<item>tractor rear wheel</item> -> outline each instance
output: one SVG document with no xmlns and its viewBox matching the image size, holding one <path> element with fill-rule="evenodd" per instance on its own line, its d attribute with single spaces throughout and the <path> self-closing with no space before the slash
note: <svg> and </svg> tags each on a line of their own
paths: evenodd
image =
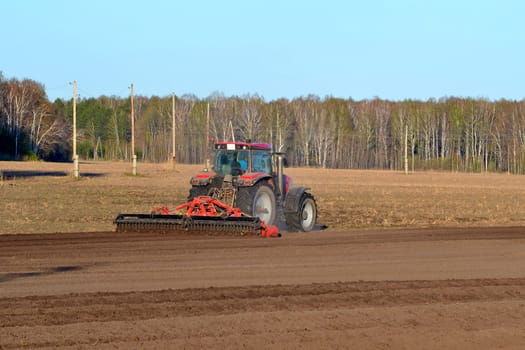
<svg viewBox="0 0 525 350">
<path fill-rule="evenodd" d="M 258 217 L 268 225 L 272 225 L 274 223 L 276 215 L 276 201 L 274 192 L 267 182 L 261 182 L 251 187 L 243 187 L 238 189 L 236 205 L 244 213 L 251 216 Z"/>
<path fill-rule="evenodd" d="M 285 214 L 286 221 L 289 231 L 299 231 L 308 232 L 314 229 L 317 219 L 317 206 L 314 197 L 309 193 L 304 192 L 301 197 L 300 201 L 299 199 L 297 210 L 293 212 L 289 212 Z"/>
</svg>

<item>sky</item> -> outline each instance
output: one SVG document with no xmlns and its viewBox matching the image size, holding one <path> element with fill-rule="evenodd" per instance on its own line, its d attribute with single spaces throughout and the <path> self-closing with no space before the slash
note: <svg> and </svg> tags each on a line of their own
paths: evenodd
<svg viewBox="0 0 525 350">
<path fill-rule="evenodd" d="M 431 98 L 456 97 L 521 100 L 525 97 L 525 1 L 519 0 L 340 0 L 291 0 L 187 1 L 167 0 L 127 1 L 115 0 L 18 0 L 0 2 L 0 70 L 5 78 L 32 79 L 44 85 L 49 99 L 70 99 L 73 94 L 71 82 L 76 80 L 78 97 L 129 96 L 132 83 L 135 95 L 160 96 L 191 94 L 203 99 L 219 92 L 227 96 L 259 95 L 267 101 L 283 98 L 292 99 L 309 95 L 359 100 L 378 98 L 398 101 L 408 99 L 426 100 Z"/>
</svg>

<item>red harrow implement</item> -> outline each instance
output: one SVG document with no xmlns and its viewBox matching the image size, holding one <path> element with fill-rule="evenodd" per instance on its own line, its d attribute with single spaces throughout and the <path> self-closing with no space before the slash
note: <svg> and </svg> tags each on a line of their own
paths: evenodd
<svg viewBox="0 0 525 350">
<path fill-rule="evenodd" d="M 257 235 L 265 237 L 279 237 L 280 233 L 276 226 L 268 225 L 258 217 L 247 216 L 242 213 L 240 209 L 227 205 L 216 199 L 208 196 L 198 196 L 192 200 L 176 207 L 173 214 L 166 206 L 156 208 L 149 214 L 143 214 L 123 213 L 118 215 L 114 221 L 117 232 L 153 232 L 195 234 L 218 235 Z"/>
</svg>

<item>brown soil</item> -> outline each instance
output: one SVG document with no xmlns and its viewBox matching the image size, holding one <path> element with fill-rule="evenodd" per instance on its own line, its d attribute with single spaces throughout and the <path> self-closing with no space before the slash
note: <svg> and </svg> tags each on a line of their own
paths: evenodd
<svg viewBox="0 0 525 350">
<path fill-rule="evenodd" d="M 154 234 L 78 233 L 27 235 L 0 235 L 0 349 L 173 349 L 230 348 L 267 349 L 349 349 L 524 349 L 525 342 L 525 229 L 521 227 L 359 230 L 327 230 L 305 234 L 289 233 L 278 239 L 211 237 L 188 238 L 179 236 Z"/>
</svg>

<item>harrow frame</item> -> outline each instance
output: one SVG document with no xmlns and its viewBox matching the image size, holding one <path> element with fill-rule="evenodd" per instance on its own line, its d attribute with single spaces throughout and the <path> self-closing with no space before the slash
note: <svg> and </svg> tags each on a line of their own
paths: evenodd
<svg viewBox="0 0 525 350">
<path fill-rule="evenodd" d="M 118 214 L 114 221 L 117 232 L 145 232 L 178 233 L 204 235 L 236 235 L 240 236 L 255 235 L 266 237 L 280 237 L 278 227 L 271 225 L 267 225 L 257 217 L 244 215 L 239 208 L 234 208 L 208 196 L 195 197 L 192 201 L 180 205 L 175 208 L 176 215 L 166 206 L 156 207 L 150 214 L 124 213 Z"/>
</svg>

